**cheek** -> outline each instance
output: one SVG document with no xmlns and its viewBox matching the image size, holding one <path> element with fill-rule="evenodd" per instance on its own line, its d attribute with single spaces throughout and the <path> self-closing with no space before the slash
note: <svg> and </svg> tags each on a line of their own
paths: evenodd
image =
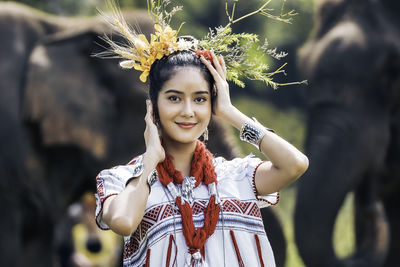
<svg viewBox="0 0 400 267">
<path fill-rule="evenodd" d="M 205 124 L 206 126 L 210 123 L 212 114 L 211 111 L 211 107 L 205 107 L 207 108 L 202 108 L 202 109 L 198 111 L 198 117 L 202 120 L 202 124 Z"/>
<path fill-rule="evenodd" d="M 200 111 L 203 117 L 207 117 L 209 120 L 211 117 L 212 112 L 211 105 L 212 104 L 210 104 L 202 106 Z"/>
<path fill-rule="evenodd" d="M 179 111 L 175 105 L 168 104 L 167 102 L 162 101 L 158 101 L 158 108 L 160 120 L 161 122 L 166 120 L 170 120 L 174 118 Z"/>
<path fill-rule="evenodd" d="M 164 120 L 165 122 L 166 116 L 166 109 L 165 109 L 163 104 L 162 101 L 159 100 L 157 104 L 158 114 L 159 120 L 161 124 L 162 127 Z"/>
</svg>

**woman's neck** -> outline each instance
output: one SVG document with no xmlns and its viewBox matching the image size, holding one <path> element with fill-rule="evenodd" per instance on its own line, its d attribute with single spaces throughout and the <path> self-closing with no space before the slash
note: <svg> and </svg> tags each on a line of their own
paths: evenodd
<svg viewBox="0 0 400 267">
<path fill-rule="evenodd" d="M 172 157 L 172 161 L 176 170 L 180 171 L 183 177 L 189 176 L 190 174 L 192 158 L 196 147 L 196 140 L 195 142 L 189 143 L 166 142 L 163 142 L 163 146 L 165 150 L 166 153 Z"/>
</svg>

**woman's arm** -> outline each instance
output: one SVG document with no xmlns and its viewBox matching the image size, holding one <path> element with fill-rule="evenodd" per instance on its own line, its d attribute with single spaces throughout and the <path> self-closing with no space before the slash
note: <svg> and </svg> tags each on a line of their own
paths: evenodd
<svg viewBox="0 0 400 267">
<path fill-rule="evenodd" d="M 144 169 L 142 175 L 139 177 L 131 180 L 126 186 L 124 190 L 117 195 L 110 196 L 103 202 L 103 220 L 115 233 L 122 235 L 127 236 L 134 232 L 142 219 L 143 218 L 147 200 L 149 193 L 149 187 L 147 183 L 147 177 L 157 165 L 149 154 L 146 152 L 143 156 Z"/>
<path fill-rule="evenodd" d="M 243 124 L 247 123 L 262 131 L 264 135 L 262 139 L 259 147 L 262 153 L 271 160 L 260 165 L 257 170 L 255 176 L 255 185 L 259 195 L 266 195 L 278 191 L 293 182 L 307 170 L 308 166 L 308 158 L 291 144 L 271 131 L 269 131 L 242 113 L 232 105 L 225 114 L 223 119 L 228 122 L 240 131 Z"/>
<path fill-rule="evenodd" d="M 117 195 L 111 196 L 106 199 L 103 204 L 103 220 L 115 233 L 122 235 L 127 236 L 136 230 L 144 215 L 147 200 L 149 193 L 149 187 L 147 183 L 147 178 L 156 167 L 158 163 L 164 160 L 165 156 L 165 152 L 161 144 L 157 128 L 153 121 L 153 115 L 151 101 L 146 101 L 147 107 L 147 111 L 145 119 L 146 123 L 146 129 L 144 134 L 146 145 L 146 151 L 143 156 L 144 169 L 141 176 L 130 181 L 126 186 L 124 190 Z"/>
<path fill-rule="evenodd" d="M 256 128 L 264 134 L 260 144 L 260 150 L 271 160 L 264 163 L 258 167 L 255 177 L 255 183 L 257 191 L 260 195 L 266 195 L 278 191 L 289 184 L 293 182 L 307 170 L 308 166 L 308 158 L 292 145 L 277 135 L 269 131 L 242 113 L 232 105 L 229 94 L 229 86 L 226 80 L 226 70 L 224 61 L 219 61 L 212 52 L 213 58 L 213 65 L 202 56 L 201 61 L 207 66 L 213 76 L 217 90 L 217 99 L 215 103 L 214 112 L 217 117 L 219 117 L 232 125 L 240 131 L 244 123 L 251 125 Z"/>
</svg>

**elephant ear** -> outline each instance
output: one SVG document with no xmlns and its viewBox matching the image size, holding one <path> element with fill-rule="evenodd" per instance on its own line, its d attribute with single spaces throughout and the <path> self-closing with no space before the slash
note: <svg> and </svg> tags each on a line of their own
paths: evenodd
<svg viewBox="0 0 400 267">
<path fill-rule="evenodd" d="M 97 158 L 104 158 L 107 151 L 107 132 L 109 131 L 116 113 L 115 96 L 105 87 L 104 76 L 102 81 L 96 67 L 95 60 L 90 55 L 94 51 L 90 51 L 98 34 L 93 32 L 85 31 L 78 33 L 55 36 L 34 49 L 29 59 L 23 110 L 24 110 L 24 119 L 39 126 L 42 141 L 45 146 L 60 145 L 76 145 L 84 148 Z"/>
</svg>

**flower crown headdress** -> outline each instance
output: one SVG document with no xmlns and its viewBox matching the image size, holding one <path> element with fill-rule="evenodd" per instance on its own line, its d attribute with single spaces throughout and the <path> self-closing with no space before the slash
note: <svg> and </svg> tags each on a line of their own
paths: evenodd
<svg viewBox="0 0 400 267">
<path fill-rule="evenodd" d="M 120 64 L 122 68 L 141 71 L 140 80 L 146 83 L 152 64 L 156 61 L 177 51 L 194 51 L 198 56 L 202 55 L 211 62 L 211 49 L 217 56 L 222 55 L 226 63 L 228 81 L 232 81 L 240 87 L 244 87 L 243 77 L 252 80 L 260 80 L 275 89 L 282 85 L 300 84 L 305 82 L 277 83 L 272 80 L 272 76 L 278 73 L 284 73 L 284 64 L 272 72 L 268 72 L 268 66 L 260 61 L 258 57 L 250 53 L 251 49 L 255 49 L 269 55 L 278 60 L 286 56 L 284 52 L 276 52 L 276 48 L 269 50 L 267 40 L 261 47 L 259 44 L 258 35 L 250 33 L 233 33 L 231 27 L 235 23 L 252 15 L 258 14 L 284 22 L 290 23 L 292 16 L 296 15 L 293 10 L 284 14 L 277 16 L 270 14 L 271 9 L 265 7 L 273 0 L 268 0 L 257 10 L 234 20 L 234 12 L 237 1 L 233 2 L 231 14 L 229 14 L 227 1 L 225 7 L 229 22 L 226 26 L 220 26 L 209 32 L 203 39 L 199 40 L 177 36 L 183 24 L 182 22 L 178 30 L 174 30 L 169 26 L 172 16 L 178 11 L 182 10 L 181 6 L 173 7 L 170 11 L 166 9 L 171 0 L 158 0 L 157 4 L 152 0 L 147 0 L 148 11 L 154 22 L 155 33 L 150 35 L 149 41 L 145 35 L 129 26 L 123 17 L 121 11 L 113 0 L 108 0 L 107 5 L 112 12 L 108 14 L 100 11 L 108 24 L 127 41 L 123 44 L 115 42 L 108 36 L 101 38 L 111 47 L 95 56 L 108 58 L 113 57 L 121 58 Z M 282 5 L 283 10 L 285 0 Z"/>
</svg>

